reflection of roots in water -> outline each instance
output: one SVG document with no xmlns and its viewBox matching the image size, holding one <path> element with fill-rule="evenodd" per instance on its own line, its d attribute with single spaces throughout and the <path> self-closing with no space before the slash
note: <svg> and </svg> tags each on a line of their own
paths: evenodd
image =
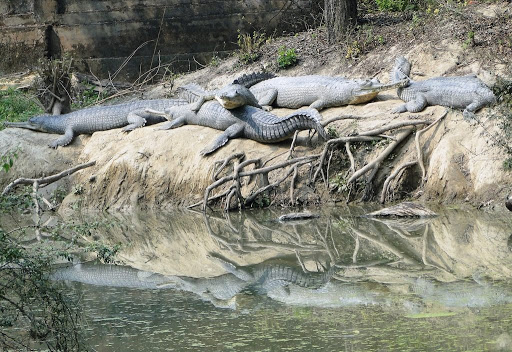
<svg viewBox="0 0 512 352">
<path fill-rule="evenodd" d="M 224 213 L 224 217 L 203 214 L 203 218 L 210 235 L 217 243 L 221 252 L 225 250 L 241 255 L 271 248 L 283 252 L 294 253 L 298 264 L 306 271 L 308 266 L 305 262 L 311 257 L 309 267 L 316 265 L 317 270 L 331 266 L 336 266 L 336 272 L 333 277 L 338 280 L 351 282 L 371 280 L 377 282 L 408 282 L 409 278 L 424 276 L 446 280 L 455 280 L 454 276 L 450 269 L 453 263 L 439 255 L 435 255 L 436 243 L 430 233 L 429 219 L 406 220 L 348 218 L 338 221 L 337 231 L 333 231 L 332 220 L 328 220 L 325 226 L 314 220 L 304 223 L 283 225 L 276 222 L 263 222 L 247 213 L 239 216 L 235 223 L 229 213 Z M 353 244 L 343 242 L 342 248 L 336 242 L 336 238 L 347 238 L 347 233 L 352 237 Z M 367 256 L 373 252 L 373 258 Z M 338 233 L 340 226 L 343 233 Z"/>
</svg>

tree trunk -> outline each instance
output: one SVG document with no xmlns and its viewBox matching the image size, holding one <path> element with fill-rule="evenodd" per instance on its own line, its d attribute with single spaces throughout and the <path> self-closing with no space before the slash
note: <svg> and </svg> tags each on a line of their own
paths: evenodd
<svg viewBox="0 0 512 352">
<path fill-rule="evenodd" d="M 329 44 L 333 44 L 349 26 L 356 24 L 357 18 L 357 0 L 325 0 L 324 13 L 326 24 Z"/>
</svg>

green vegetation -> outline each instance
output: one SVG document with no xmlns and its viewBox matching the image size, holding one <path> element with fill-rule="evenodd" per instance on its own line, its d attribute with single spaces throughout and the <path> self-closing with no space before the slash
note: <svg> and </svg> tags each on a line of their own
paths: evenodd
<svg viewBox="0 0 512 352">
<path fill-rule="evenodd" d="M 242 63 L 247 64 L 258 60 L 261 55 L 259 51 L 262 45 L 269 40 L 266 36 L 265 33 L 261 33 L 254 31 L 252 35 L 250 34 L 243 34 L 238 31 L 238 37 L 237 42 L 239 49 L 237 54 L 239 59 Z"/>
<path fill-rule="evenodd" d="M 377 5 L 379 10 L 382 11 L 388 11 L 397 12 L 414 10 L 416 9 L 416 5 L 408 0 L 376 0 Z"/>
<path fill-rule="evenodd" d="M 107 97 L 109 94 L 99 92 L 96 90 L 96 86 L 90 84 L 86 84 L 84 89 L 75 96 L 72 100 L 71 106 L 72 110 L 78 110 L 90 106 L 97 104 L 101 100 Z"/>
<path fill-rule="evenodd" d="M 65 289 L 61 285 L 50 279 L 51 267 L 55 259 L 55 254 L 42 246 L 29 249 L 19 244 L 8 235 L 0 228 L 0 309 L 1 313 L 0 326 L 2 333 L 0 337 L 0 350 L 30 350 L 36 345 L 45 345 L 49 351 L 84 351 L 81 340 L 82 322 L 80 318 L 80 311 L 77 297 Z"/>
<path fill-rule="evenodd" d="M 35 97 L 22 91 L 10 88 L 5 91 L 0 91 L 0 129 L 3 129 L 3 121 L 25 121 L 32 116 L 40 114 L 44 112 L 41 106 Z"/>
<path fill-rule="evenodd" d="M 279 67 L 283 69 L 286 68 L 296 65 L 297 61 L 297 56 L 295 51 L 296 50 L 292 48 L 288 49 L 284 46 L 280 48 L 278 52 L 278 56 L 277 60 Z"/>
<path fill-rule="evenodd" d="M 7 153 L 1 156 L 0 157 L 0 165 L 6 173 L 10 170 L 14 163 L 14 160 L 18 158 L 18 153 L 19 149 L 17 149 L 13 151 L 7 151 Z"/>
<path fill-rule="evenodd" d="M 475 32 L 473 31 L 469 31 L 467 34 L 466 39 L 463 43 L 462 47 L 464 48 L 462 49 L 466 49 L 475 45 Z"/>
</svg>

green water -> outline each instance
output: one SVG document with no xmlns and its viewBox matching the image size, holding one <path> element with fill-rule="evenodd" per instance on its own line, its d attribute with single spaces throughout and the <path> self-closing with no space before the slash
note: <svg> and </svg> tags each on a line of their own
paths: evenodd
<svg viewBox="0 0 512 352">
<path fill-rule="evenodd" d="M 402 311 L 396 312 L 392 306 L 365 305 L 352 307 L 327 308 L 287 306 L 259 296 L 245 297 L 248 307 L 237 310 L 219 309 L 189 293 L 169 290 L 156 291 L 133 289 L 107 288 L 100 291 L 94 287 L 80 284 L 77 289 L 84 294 L 84 304 L 89 321 L 89 341 L 97 351 L 299 351 L 476 351 L 499 350 L 498 346 L 512 334 L 512 305 L 457 309 L 455 315 L 438 317 L 409 318 Z"/>
<path fill-rule="evenodd" d="M 238 214 L 204 214 L 181 211 L 166 213 L 134 213 L 127 215 L 91 215 L 95 219 L 115 224 L 93 238 L 123 245 L 119 257 L 125 266 L 106 267 L 94 264 L 85 264 L 68 268 L 66 283 L 81 299 L 87 324 L 86 341 L 95 351 L 512 351 L 512 219 L 510 215 L 458 210 L 435 209 L 440 215 L 436 218 L 416 220 L 374 220 L 359 216 L 367 210 L 356 208 L 326 208 L 314 210 L 321 217 L 308 221 L 281 223 L 276 219 L 287 211 L 249 211 Z M 280 281 L 269 283 L 268 277 L 255 275 L 262 266 L 271 266 L 278 262 L 285 263 L 307 277 L 323 272 L 334 273 L 319 287 L 309 288 Z"/>
</svg>

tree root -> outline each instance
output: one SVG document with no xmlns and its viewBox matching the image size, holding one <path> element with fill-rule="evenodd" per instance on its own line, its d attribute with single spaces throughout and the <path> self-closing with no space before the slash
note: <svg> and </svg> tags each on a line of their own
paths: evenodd
<svg viewBox="0 0 512 352">
<path fill-rule="evenodd" d="M 20 184 L 29 185 L 33 185 L 36 181 L 38 183 L 38 187 L 43 187 L 56 181 L 62 178 L 70 175 L 78 171 L 91 166 L 95 165 L 95 161 L 90 161 L 92 162 L 85 163 L 74 167 L 53 175 L 46 177 L 39 178 L 35 179 L 27 178 L 19 178 L 7 185 L 4 189 L 1 195 L 3 196 L 10 192 L 14 187 Z"/>
<path fill-rule="evenodd" d="M 387 195 L 389 191 L 390 182 L 401 172 L 405 169 L 418 163 L 419 162 L 415 160 L 413 161 L 407 162 L 401 165 L 394 170 L 386 179 L 383 185 L 383 188 L 381 193 L 380 200 L 381 203 L 385 203 Z"/>
<path fill-rule="evenodd" d="M 213 182 L 205 189 L 203 200 L 188 207 L 191 208 L 201 205 L 204 213 L 209 203 L 220 198 L 225 198 L 224 211 L 232 209 L 232 202 L 235 198 L 238 208 L 242 208 L 252 205 L 262 194 L 270 192 L 278 187 L 290 177 L 289 190 L 289 205 L 296 206 L 295 191 L 299 175 L 299 168 L 307 164 L 311 164 L 309 180 L 308 184 L 314 185 L 320 175 L 325 185 L 329 190 L 329 177 L 332 159 L 337 145 L 343 144 L 350 161 L 350 169 L 347 184 L 349 188 L 353 187 L 358 179 L 367 174 L 363 195 L 363 199 L 373 198 L 374 190 L 373 182 L 385 159 L 389 157 L 403 141 L 407 139 L 418 125 L 429 125 L 416 133 L 415 143 L 419 161 L 411 161 L 398 166 L 385 180 L 380 197 L 381 202 L 385 202 L 392 181 L 406 168 L 418 163 L 422 169 L 424 180 L 425 174 L 419 140 L 421 135 L 444 117 L 446 113 L 433 122 L 425 119 L 417 120 L 408 120 L 391 123 L 381 127 L 361 132 L 354 136 L 348 136 L 331 139 L 326 142 L 321 154 L 292 158 L 297 137 L 297 132 L 288 151 L 282 154 L 287 154 L 288 159 L 271 166 L 267 166 L 260 159 L 245 160 L 245 153 L 236 153 L 223 160 L 216 163 Z M 389 145 L 373 160 L 357 170 L 355 159 L 351 149 L 351 143 L 379 141 L 383 139 L 390 140 Z M 244 177 L 252 177 L 259 176 L 260 182 L 256 189 L 248 196 L 244 198 L 241 181 Z M 334 117 L 323 122 L 323 127 L 334 121 L 348 119 L 361 119 L 362 117 L 350 115 Z M 279 179 L 269 182 L 269 175 L 272 171 L 288 168 Z M 232 174 L 219 178 L 220 173 L 236 158 Z M 231 182 L 227 190 L 218 195 L 210 196 L 215 189 Z M 396 135 L 392 136 L 386 134 L 387 131 L 400 129 Z M 253 170 L 244 170 L 248 165 L 254 165 Z"/>
</svg>

